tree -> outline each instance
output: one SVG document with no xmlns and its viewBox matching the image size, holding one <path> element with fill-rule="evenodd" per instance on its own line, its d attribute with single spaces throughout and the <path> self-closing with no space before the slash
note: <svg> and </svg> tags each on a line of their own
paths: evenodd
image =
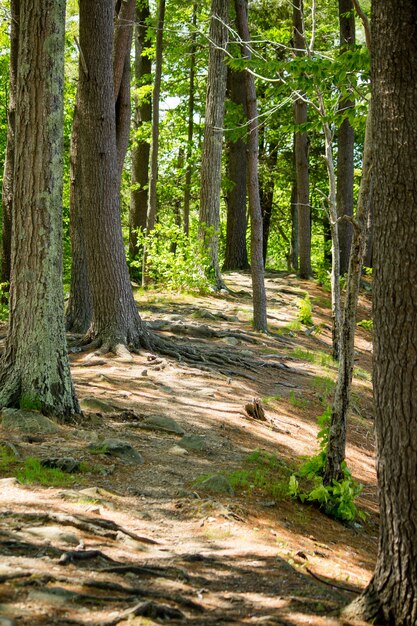
<svg viewBox="0 0 417 626">
<path fill-rule="evenodd" d="M 10 281 L 12 222 L 13 192 L 14 182 L 15 122 L 16 100 L 16 88 L 18 64 L 19 36 L 20 6 L 20 0 L 11 0 L 10 5 L 11 20 L 10 31 L 10 57 L 9 74 L 10 78 L 9 91 L 9 96 L 7 136 L 6 156 L 4 166 L 2 190 L 2 253 L 1 276 L 0 282 L 5 283 Z"/>
<path fill-rule="evenodd" d="M 148 95 L 142 96 L 138 93 L 140 87 L 151 85 L 151 78 L 152 60 L 146 52 L 147 44 L 147 24 L 150 14 L 148 0 L 143 0 L 137 4 L 136 13 L 135 46 L 135 84 L 134 131 L 134 136 L 132 150 L 132 181 L 129 228 L 129 254 L 131 261 L 139 256 L 138 231 L 146 230 L 148 199 L 149 166 L 150 146 L 149 140 L 143 136 L 143 132 L 152 119 L 152 106 Z"/>
<path fill-rule="evenodd" d="M 220 211 L 221 170 L 224 110 L 226 90 L 226 80 L 227 74 L 225 60 L 225 51 L 228 39 L 228 0 L 212 0 L 209 36 L 209 57 L 207 81 L 204 138 L 202 150 L 200 200 L 199 218 L 200 222 L 200 236 L 204 241 L 209 251 L 212 269 L 214 273 L 216 288 L 224 287 L 219 265 L 219 239 Z"/>
<path fill-rule="evenodd" d="M 186 156 L 186 169 L 184 195 L 183 216 L 183 226 L 185 234 L 189 235 L 190 210 L 191 192 L 192 166 L 191 161 L 193 147 L 195 95 L 194 92 L 195 87 L 196 59 L 196 55 L 197 47 L 196 42 L 197 34 L 196 30 L 197 22 L 197 3 L 194 2 L 192 12 L 192 29 L 189 56 L 190 54 L 189 81 L 188 110 L 187 145 Z"/>
<path fill-rule="evenodd" d="M 387 0 L 383 2 L 374 1 L 372 8 L 372 51 L 371 58 L 373 93 L 372 97 L 373 117 L 372 131 L 375 151 L 373 200 L 374 205 L 374 398 L 380 509 L 380 535 L 377 561 L 372 579 L 366 590 L 348 609 L 348 615 L 357 615 L 376 622 L 396 626 L 414 626 L 417 622 L 417 527 L 415 521 L 417 502 L 416 476 L 417 472 L 417 317 L 415 313 L 417 281 L 416 243 L 417 239 L 417 189 L 416 185 L 417 155 L 415 148 L 417 140 L 416 106 L 417 98 L 417 6 L 414 0 Z"/>
<path fill-rule="evenodd" d="M 337 213 L 339 217 L 345 215 L 352 216 L 353 212 L 354 153 L 354 130 L 348 118 L 344 117 L 338 131 L 337 170 Z M 352 0 L 339 0 L 340 47 L 342 53 L 355 45 L 355 18 Z M 352 238 L 352 227 L 350 223 L 342 220 L 339 224 L 340 264 L 340 274 L 344 274 L 348 271 L 350 250 Z M 344 112 L 354 107 L 354 101 L 351 95 L 350 97 L 341 98 L 339 105 L 339 110 Z"/>
<path fill-rule="evenodd" d="M 33 0 L 20 0 L 19 57 L 16 92 L 16 128 L 13 206 L 12 210 L 13 232 L 11 256 L 10 319 L 5 348 L 0 365 L 0 406 L 29 406 L 58 417 L 67 417 L 79 411 L 71 380 L 66 348 L 62 275 L 62 185 L 64 40 L 65 0 L 45 0 L 41 7 Z"/>
<path fill-rule="evenodd" d="M 253 326 L 255 330 L 266 332 L 267 328 L 266 296 L 264 280 L 263 239 L 263 228 L 262 215 L 259 191 L 258 164 L 258 117 L 256 93 L 254 77 L 246 68 L 245 77 L 247 114 L 248 114 L 248 147 L 247 151 L 248 191 L 249 206 L 251 225 L 251 252 L 250 256 L 251 266 L 253 301 Z M 251 56 L 249 46 L 250 38 L 248 25 L 247 0 L 235 0 L 236 19 L 238 32 L 242 42 L 242 56 L 250 62 Z"/>
<path fill-rule="evenodd" d="M 309 142 L 306 130 L 296 128 L 294 148 L 298 213 L 298 243 L 300 259 L 299 264 L 299 273 L 301 278 L 308 279 L 312 276 L 311 261 L 311 222 L 309 196 L 309 173 L 308 150 Z M 304 11 L 303 0 L 294 0 L 293 5 L 294 47 L 296 56 L 302 56 L 306 54 L 306 46 L 304 20 Z M 307 102 L 302 93 L 297 96 L 294 103 L 294 116 L 296 126 L 306 125 L 308 110 Z"/>
<path fill-rule="evenodd" d="M 119 354 L 126 354 L 126 346 L 147 345 L 147 333 L 141 322 L 133 296 L 125 256 L 120 217 L 119 174 L 116 135 L 113 64 L 112 60 L 114 11 L 113 0 L 80 0 L 80 23 L 79 124 L 79 145 L 82 173 L 82 207 L 87 261 L 93 301 L 93 318 L 88 334 L 89 339 L 102 346 L 103 351 L 113 351 Z"/>
</svg>

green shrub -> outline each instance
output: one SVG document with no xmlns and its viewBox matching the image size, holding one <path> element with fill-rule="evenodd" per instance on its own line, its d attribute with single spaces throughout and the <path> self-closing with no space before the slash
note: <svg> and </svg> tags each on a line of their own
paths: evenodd
<svg viewBox="0 0 417 626">
<path fill-rule="evenodd" d="M 370 320 L 365 320 L 365 319 L 358 322 L 357 321 L 357 326 L 359 326 L 369 331 L 372 331 L 373 329 L 373 320 L 369 319 Z"/>
<path fill-rule="evenodd" d="M 304 298 L 299 300 L 298 307 L 299 309 L 298 318 L 301 323 L 308 326 L 313 326 L 312 310 L 312 306 L 311 301 L 309 295 L 306 295 Z"/>
</svg>

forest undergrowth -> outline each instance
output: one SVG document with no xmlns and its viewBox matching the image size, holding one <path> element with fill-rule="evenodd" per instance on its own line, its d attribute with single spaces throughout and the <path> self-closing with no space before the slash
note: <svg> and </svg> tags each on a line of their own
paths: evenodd
<svg viewBox="0 0 417 626">
<path fill-rule="evenodd" d="M 352 407 L 348 429 L 347 464 L 355 482 L 364 486 L 355 503 L 361 514 L 347 524 L 327 516 L 323 509 L 291 496 L 291 481 L 308 457 L 320 452 L 317 420 L 331 402 L 337 368 L 331 357 L 331 311 L 328 293 L 311 281 L 301 281 L 294 275 L 271 273 L 267 277 L 269 335 L 251 331 L 250 275 L 233 273 L 225 276 L 228 292 L 202 296 L 150 290 L 136 294 L 141 315 L 155 334 L 200 355 L 195 362 L 147 352 L 119 357 L 91 352 L 71 353 L 72 374 L 84 414 L 72 426 L 39 419 L 31 407 L 3 411 L 0 433 L 0 553 L 0 625 L 40 625 L 193 624 L 264 624 L 332 626 L 356 623 L 339 617 L 340 611 L 367 585 L 373 570 L 377 547 L 378 519 L 374 457 L 371 373 L 372 343 L 369 291 L 362 291 L 359 306 Z"/>
</svg>

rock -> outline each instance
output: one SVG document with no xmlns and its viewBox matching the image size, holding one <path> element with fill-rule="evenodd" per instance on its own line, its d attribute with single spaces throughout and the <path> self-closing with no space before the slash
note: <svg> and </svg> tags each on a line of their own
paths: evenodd
<svg viewBox="0 0 417 626">
<path fill-rule="evenodd" d="M 127 535 L 121 531 L 118 531 L 116 535 L 116 540 L 120 542 L 129 547 L 139 551 L 147 551 L 148 549 L 144 544 L 138 541 Z"/>
<path fill-rule="evenodd" d="M 132 445 L 119 439 L 108 438 L 91 444 L 87 447 L 94 453 L 100 453 L 117 457 L 123 460 L 140 464 L 144 464 L 144 459 L 135 449 Z"/>
<path fill-rule="evenodd" d="M 72 602 L 79 602 L 82 597 L 78 593 L 59 587 L 52 587 L 45 589 L 33 590 L 29 592 L 28 596 L 29 600 L 58 606 L 62 606 Z"/>
<path fill-rule="evenodd" d="M 227 345 L 235 346 L 239 344 L 239 340 L 235 337 L 224 337 L 222 340 L 223 342 L 229 344 Z"/>
<path fill-rule="evenodd" d="M 0 491 L 3 489 L 8 489 L 14 487 L 18 487 L 20 484 L 16 477 L 10 477 L 8 478 L 4 478 L 0 479 Z"/>
<path fill-rule="evenodd" d="M 92 397 L 84 397 L 80 402 L 80 406 L 83 411 L 88 411 L 100 413 L 115 413 L 119 408 L 100 399 Z"/>
<path fill-rule="evenodd" d="M 191 435 L 184 435 L 180 441 L 178 442 L 178 446 L 187 450 L 195 450 L 202 451 L 207 449 L 206 441 L 204 437 L 197 435 L 189 434 Z"/>
<path fill-rule="evenodd" d="M 168 453 L 178 456 L 184 456 L 188 455 L 188 451 L 178 445 L 173 445 L 168 451 Z"/>
<path fill-rule="evenodd" d="M 6 430 L 16 430 L 27 433 L 57 433 L 61 431 L 61 428 L 53 421 L 47 417 L 36 411 L 31 411 L 8 408 L 4 408 L 1 412 L 2 427 Z"/>
<path fill-rule="evenodd" d="M 233 496 L 235 495 L 233 488 L 228 480 L 222 475 L 218 474 L 210 477 L 206 479 L 200 483 L 196 486 L 199 490 L 209 491 L 215 493 L 222 493 L 227 494 Z"/>
<path fill-rule="evenodd" d="M 143 428 L 148 428 L 154 430 L 160 430 L 171 433 L 180 435 L 184 435 L 185 433 L 184 429 L 173 419 L 165 416 L 154 415 L 146 418 L 139 426 Z"/>
<path fill-rule="evenodd" d="M 79 538 L 76 534 L 68 532 L 60 527 L 51 525 L 51 526 L 28 527 L 24 529 L 25 533 L 29 533 L 30 535 L 44 539 L 51 542 L 64 543 L 75 546 L 79 544 Z"/>
<path fill-rule="evenodd" d="M 80 468 L 80 461 L 78 461 L 72 457 L 68 457 L 56 458 L 54 457 L 41 460 L 41 466 L 48 468 L 56 468 L 62 471 L 70 473 L 78 471 Z"/>
</svg>

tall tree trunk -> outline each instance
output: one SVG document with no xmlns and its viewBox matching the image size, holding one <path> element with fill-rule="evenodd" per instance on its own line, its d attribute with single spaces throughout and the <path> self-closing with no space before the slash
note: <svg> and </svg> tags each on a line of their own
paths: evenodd
<svg viewBox="0 0 417 626">
<path fill-rule="evenodd" d="M 34 0 L 20 0 L 20 31 L 16 100 L 16 121 L 13 213 L 13 234 L 11 255 L 10 320 L 5 348 L 0 367 L 0 406 L 29 406 L 58 417 L 67 417 L 79 411 L 71 380 L 65 337 L 62 264 L 63 99 L 65 0 L 44 0 L 42 7 Z"/>
<path fill-rule="evenodd" d="M 197 33 L 196 29 L 197 23 L 197 3 L 194 2 L 192 13 L 192 28 L 190 50 L 190 62 L 188 108 L 187 150 L 186 153 L 186 169 L 184 195 L 183 218 L 183 226 L 185 234 L 189 236 L 190 209 L 191 193 L 192 166 L 191 161 L 192 155 L 194 127 L 195 79 L 196 51 L 196 41 Z"/>
<path fill-rule="evenodd" d="M 247 161 L 248 173 L 248 194 L 251 225 L 251 265 L 253 300 L 253 325 L 255 330 L 267 332 L 266 294 L 264 280 L 262 215 L 259 192 L 258 165 L 258 116 L 255 84 L 253 75 L 246 70 L 245 75 L 247 110 L 249 122 L 248 129 L 248 157 Z M 247 0 L 235 0 L 237 29 L 242 41 L 242 47 L 243 57 L 250 61 L 251 57 L 249 46 L 250 37 L 248 25 Z"/>
<path fill-rule="evenodd" d="M 273 174 L 276 167 L 277 147 L 276 142 L 271 142 L 268 149 L 262 140 L 260 150 L 259 161 L 264 163 L 264 175 L 260 182 L 260 187 L 259 191 L 263 224 L 263 261 L 265 267 L 266 263 L 270 226 L 272 217 L 274 193 L 274 181 Z"/>
<path fill-rule="evenodd" d="M 300 261 L 299 266 L 299 273 L 301 278 L 308 279 L 312 276 L 311 259 L 311 215 L 309 199 L 309 163 L 308 154 L 309 142 L 307 133 L 303 131 L 295 131 L 295 160 L 297 195 L 298 211 L 298 233 Z M 304 13 L 303 0 L 293 0 L 294 47 L 296 56 L 302 56 L 306 54 L 306 48 L 304 26 Z M 308 109 L 306 101 L 301 97 L 294 102 L 294 116 L 296 127 L 307 122 Z"/>
<path fill-rule="evenodd" d="M 247 144 L 243 137 L 227 141 L 227 177 L 231 186 L 226 195 L 227 209 L 226 242 L 225 257 L 223 270 L 243 270 L 249 268 L 246 243 L 247 220 L 246 209 L 246 178 Z M 242 109 L 244 118 L 247 118 L 246 105 L 245 73 L 228 68 L 228 93 L 231 101 Z"/>
<path fill-rule="evenodd" d="M 417 90 L 417 6 L 414 0 L 388 0 L 384 2 L 374 1 L 372 8 L 372 133 L 375 151 L 373 196 L 374 220 L 374 401 L 380 510 L 380 534 L 377 560 L 373 577 L 365 592 L 350 606 L 348 614 L 394 626 L 414 626 L 417 622 L 417 528 L 416 522 L 417 498 L 416 478 L 417 474 L 417 318 L 416 314 L 417 284 L 416 244 L 417 238 L 417 189 L 416 182 L 417 160 L 417 123 L 416 112 Z"/>
<path fill-rule="evenodd" d="M 102 346 L 103 351 L 112 351 L 122 354 L 126 353 L 125 346 L 148 345 L 147 333 L 141 322 L 133 296 L 125 257 L 119 211 L 120 206 L 114 99 L 113 68 L 112 57 L 114 4 L 113 0 L 80 0 L 80 46 L 81 50 L 79 83 L 80 107 L 79 147 L 82 167 L 82 195 L 83 223 L 85 227 L 87 259 L 89 269 L 94 311 L 89 336 Z"/>
<path fill-rule="evenodd" d="M 361 184 L 358 201 L 358 206 L 354 222 L 354 231 L 346 286 L 346 290 L 339 344 L 339 369 L 332 410 L 325 470 L 323 480 L 324 484 L 331 485 L 333 480 L 340 480 L 343 476 L 342 464 L 345 459 L 346 441 L 346 427 L 351 398 L 351 389 L 354 361 L 354 344 L 356 324 L 356 314 L 362 267 L 365 251 L 370 200 L 371 171 L 373 150 L 371 132 L 371 109 L 369 109 L 365 141 Z"/>
<path fill-rule="evenodd" d="M 155 72 L 154 85 L 152 101 L 152 136 L 150 152 L 149 192 L 148 197 L 147 231 L 150 232 L 155 226 L 157 207 L 157 191 L 158 169 L 159 135 L 159 109 L 162 73 L 163 51 L 163 36 L 165 13 L 165 0 L 159 0 L 157 33 L 156 40 L 156 49 Z"/>
<path fill-rule="evenodd" d="M 349 120 L 345 118 L 340 127 L 338 133 L 337 182 L 337 212 L 339 217 L 353 215 L 354 156 L 354 130 Z M 352 0 L 339 0 L 340 47 L 342 53 L 351 47 L 355 45 L 355 16 Z M 340 270 L 342 275 L 348 272 L 350 251 L 352 239 L 352 226 L 349 221 L 341 220 L 339 224 L 340 262 Z M 342 99 L 339 104 L 339 110 L 343 111 L 354 108 L 354 102 L 353 97 Z"/>
<path fill-rule="evenodd" d="M 132 149 L 132 186 L 130 208 L 129 233 L 129 255 L 131 260 L 137 259 L 140 253 L 137 232 L 146 230 L 148 202 L 149 163 L 150 144 L 147 139 L 135 137 Z M 150 14 L 148 0 L 142 0 L 137 4 L 136 15 L 135 62 L 135 84 L 136 90 L 141 86 L 151 84 L 152 61 L 146 53 L 147 41 L 147 25 Z M 140 136 L 142 126 L 150 123 L 152 118 L 152 108 L 149 96 L 140 99 L 135 92 L 134 127 L 136 134 Z M 134 270 L 134 277 L 138 276 L 138 270 Z"/>
<path fill-rule="evenodd" d="M 11 20 L 10 29 L 10 55 L 9 74 L 10 78 L 9 99 L 7 118 L 8 125 L 7 130 L 7 140 L 6 151 L 3 175 L 2 192 L 2 244 L 1 277 L 0 282 L 7 284 L 10 280 L 11 257 L 12 218 L 13 202 L 14 176 L 15 144 L 15 126 L 16 96 L 18 63 L 19 41 L 20 0 L 11 0 L 10 5 Z"/>
<path fill-rule="evenodd" d="M 293 182 L 291 193 L 291 237 L 290 258 L 290 262 L 292 270 L 298 270 L 299 247 L 298 242 L 298 216 L 297 193 L 297 189 L 296 184 L 297 183 Z"/>
<path fill-rule="evenodd" d="M 199 213 L 200 227 L 200 237 L 204 240 L 210 255 L 211 263 L 217 289 L 224 287 L 219 265 L 219 237 L 220 215 L 221 171 L 221 163 L 223 132 L 224 109 L 226 90 L 226 81 L 227 73 L 225 61 L 225 50 L 228 39 L 228 0 L 212 0 L 211 7 L 211 16 L 209 36 L 210 42 L 206 97 L 204 140 L 202 150 L 200 199 L 200 209 Z"/>
</svg>

